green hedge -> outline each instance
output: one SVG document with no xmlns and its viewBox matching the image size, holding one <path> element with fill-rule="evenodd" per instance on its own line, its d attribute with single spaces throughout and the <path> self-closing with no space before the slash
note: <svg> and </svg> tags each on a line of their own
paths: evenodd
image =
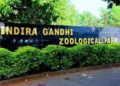
<svg viewBox="0 0 120 86">
<path fill-rule="evenodd" d="M 105 44 L 87 45 L 81 45 L 83 44 L 72 47 L 67 47 L 55 45 L 50 45 L 42 49 L 38 49 L 33 47 L 27 46 L 18 48 L 15 52 L 12 52 L 6 49 L 2 48 L 0 48 L 0 79 L 6 79 L 20 76 L 29 74 L 37 71 L 38 72 L 45 71 L 45 70 L 49 71 L 64 70 L 69 69 L 75 67 L 81 67 L 98 65 L 109 64 L 120 63 L 120 44 L 108 44 L 110 45 Z"/>
<path fill-rule="evenodd" d="M 45 56 L 44 57 L 44 61 L 45 59 L 44 63 L 47 67 L 48 68 L 51 70 L 55 70 L 68 69 L 73 65 L 73 61 L 71 57 L 70 59 L 68 48 L 61 46 L 54 45 L 50 45 L 48 46 L 44 49 L 43 50 Z"/>
<path fill-rule="evenodd" d="M 11 53 L 10 51 L 6 49 L 0 48 L 0 78 L 2 78 L 6 77 L 7 78 L 11 76 L 11 72 L 12 70 L 11 66 L 13 65 L 12 55 L 12 51 Z"/>
<path fill-rule="evenodd" d="M 75 64 L 75 66 L 79 66 L 77 67 L 82 66 L 88 66 L 97 65 L 99 60 L 97 54 L 96 53 L 97 49 L 93 46 L 89 45 L 80 45 L 70 48 L 70 54 L 72 55 L 70 55 L 73 60 Z"/>
<path fill-rule="evenodd" d="M 14 58 L 14 66 L 13 64 L 14 71 L 13 71 L 15 75 L 27 74 L 29 71 L 34 70 L 32 71 L 36 70 L 40 70 L 40 67 L 43 61 L 43 55 L 40 51 L 40 50 L 33 47 L 27 46 L 26 47 L 18 48 L 18 51 L 17 49 L 13 56 Z"/>
</svg>

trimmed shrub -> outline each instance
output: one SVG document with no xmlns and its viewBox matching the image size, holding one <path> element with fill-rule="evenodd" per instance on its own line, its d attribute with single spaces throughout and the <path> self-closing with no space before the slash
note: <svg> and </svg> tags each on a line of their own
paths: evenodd
<svg viewBox="0 0 120 86">
<path fill-rule="evenodd" d="M 97 55 L 96 54 L 96 48 L 94 46 L 90 45 L 86 45 L 80 44 L 82 45 L 78 45 L 74 47 L 70 50 L 72 50 L 72 54 L 71 52 L 72 55 L 71 55 L 74 61 L 75 61 L 75 65 L 82 66 L 90 66 L 97 65 L 99 60 Z"/>
<path fill-rule="evenodd" d="M 22 74 L 26 74 L 30 71 L 40 70 L 40 65 L 42 64 L 43 60 L 43 55 L 40 51 L 40 50 L 33 47 L 27 46 L 25 47 L 20 48 L 14 53 L 15 61 L 14 59 L 15 63 L 14 66 L 13 64 L 14 69 L 13 73 L 14 71 L 15 75 L 19 75 L 18 76 Z"/>
<path fill-rule="evenodd" d="M 43 50 L 45 56 L 44 59 L 44 63 L 47 67 L 48 68 L 51 70 L 58 70 L 65 69 L 69 69 L 73 64 L 72 58 L 70 58 L 69 53 L 67 52 L 69 52 L 67 48 L 62 46 L 52 45 L 50 45 L 45 48 Z"/>
<path fill-rule="evenodd" d="M 95 44 L 97 45 L 93 45 L 96 49 L 96 55 L 98 56 L 99 60 L 98 65 L 108 64 L 110 61 L 109 54 L 108 45 L 104 44 Z"/>
<path fill-rule="evenodd" d="M 83 47 L 82 56 L 83 57 L 81 61 L 82 62 L 81 66 L 91 66 L 98 65 L 99 59 L 96 53 L 96 49 L 97 50 L 94 46 L 89 45 L 85 45 L 87 46 Z"/>
<path fill-rule="evenodd" d="M 14 52 L 10 52 L 9 50 L 2 48 L 0 48 L 0 78 L 3 79 L 9 78 L 16 77 L 23 75 L 28 74 L 32 72 L 40 71 L 40 73 L 44 69 L 48 71 L 60 70 L 69 69 L 73 67 L 81 67 L 98 65 L 107 64 L 120 63 L 120 44 L 108 44 L 110 45 L 105 44 L 87 45 L 81 44 L 76 46 L 68 48 L 67 48 L 63 46 L 54 45 L 50 45 L 45 48 L 42 49 L 42 50 L 32 47 L 28 46 L 19 48 Z"/>
<path fill-rule="evenodd" d="M 77 67 L 79 67 L 81 65 L 82 53 L 82 48 L 85 46 L 83 45 L 79 45 L 69 48 L 69 52 L 70 56 L 69 54 L 70 58 L 72 58 L 73 62 L 74 60 L 74 65 L 72 66 Z"/>
<path fill-rule="evenodd" d="M 12 76 L 11 72 L 12 68 L 11 65 L 12 67 L 12 52 L 9 51 L 9 50 L 2 48 L 0 48 L 0 77 L 3 78 L 8 78 Z"/>
<path fill-rule="evenodd" d="M 108 52 L 109 52 L 108 56 L 109 60 L 108 64 L 112 63 L 110 64 L 115 63 L 120 63 L 120 45 L 116 44 L 112 44 L 108 45 Z"/>
</svg>

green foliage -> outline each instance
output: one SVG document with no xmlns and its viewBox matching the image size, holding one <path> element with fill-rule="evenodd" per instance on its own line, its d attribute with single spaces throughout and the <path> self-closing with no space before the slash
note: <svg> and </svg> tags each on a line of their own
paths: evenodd
<svg viewBox="0 0 120 86">
<path fill-rule="evenodd" d="M 99 60 L 96 54 L 96 48 L 90 45 L 84 45 L 84 47 L 83 47 L 81 52 L 82 54 L 81 55 L 82 57 L 80 66 L 90 66 L 97 65 L 97 64 Z"/>
<path fill-rule="evenodd" d="M 79 14 L 75 9 L 69 2 L 69 0 L 0 0 L 0 21 L 2 21 L 8 23 L 19 23 L 36 24 L 46 24 L 63 25 L 79 25 L 79 21 L 80 22 L 78 18 L 79 18 Z"/>
<path fill-rule="evenodd" d="M 68 49 L 64 47 L 61 46 L 51 45 L 49 46 L 44 49 L 43 50 L 45 54 L 45 58 L 44 56 L 45 61 L 45 65 L 49 68 L 50 68 L 50 70 L 68 69 L 73 65 L 73 61 L 72 60 L 69 56 Z"/>
<path fill-rule="evenodd" d="M 120 27 L 120 16 L 119 18 L 120 14 L 120 6 L 113 6 L 113 8 L 109 10 L 107 9 L 102 9 L 101 12 L 101 17 L 99 21 L 99 25 L 100 23 L 99 27 L 100 26 L 106 27 L 105 26 L 117 27 Z"/>
<path fill-rule="evenodd" d="M 99 60 L 98 64 L 100 65 L 105 64 L 109 64 L 109 59 L 113 58 L 114 57 L 109 58 L 109 54 L 108 45 L 101 44 L 97 44 L 93 46 L 96 47 L 97 50 L 96 51 L 97 57 L 98 55 Z"/>
<path fill-rule="evenodd" d="M 98 26 L 97 17 L 93 16 L 90 12 L 84 12 L 80 14 L 80 19 L 79 19 L 81 27 L 82 26 Z"/>
<path fill-rule="evenodd" d="M 7 77 L 5 78 L 9 78 L 11 74 L 11 69 L 12 71 L 11 67 L 12 63 L 13 63 L 11 57 L 12 59 L 11 55 L 12 57 L 12 52 L 9 51 L 5 49 L 1 48 L 0 49 L 0 77 L 2 78 Z"/>
<path fill-rule="evenodd" d="M 79 22 L 80 20 L 80 25 L 83 26 L 90 26 L 105 27 L 120 27 L 120 16 L 119 18 L 120 14 L 120 6 L 114 6 L 110 9 L 106 9 L 102 8 L 100 11 L 101 15 L 100 13 L 100 18 L 98 17 L 93 16 L 92 14 L 88 12 L 84 12 L 81 14 L 80 15 Z"/>
<path fill-rule="evenodd" d="M 75 61 L 75 65 L 80 66 L 89 66 L 98 65 L 98 60 L 99 62 L 98 56 L 96 54 L 96 50 L 98 50 L 94 47 L 90 45 L 79 45 L 77 46 L 76 46 L 72 48 L 71 49 L 72 53 L 71 51 L 71 55 L 74 61 Z"/>
<path fill-rule="evenodd" d="M 9 78 L 16 77 L 27 74 L 30 74 L 36 71 L 44 71 L 43 69 L 47 70 L 48 71 L 60 70 L 69 69 L 73 67 L 81 67 L 99 65 L 112 64 L 116 63 L 120 63 L 120 44 L 108 44 L 110 45 L 104 44 L 86 45 L 81 44 L 73 47 L 68 48 L 66 47 L 55 45 L 50 45 L 46 47 L 41 50 L 33 47 L 28 46 L 19 48 L 14 52 L 9 52 L 11 51 L 1 48 L 0 49 L 0 75 L 1 79 L 5 79 Z"/>
<path fill-rule="evenodd" d="M 69 48 L 70 58 L 72 58 L 74 62 L 74 66 L 80 66 L 82 57 L 82 48 L 84 48 L 84 45 L 78 45 L 76 46 L 75 46 L 71 48 Z"/>
<path fill-rule="evenodd" d="M 73 5 L 67 5 L 69 6 L 63 9 L 65 10 L 61 10 L 61 15 L 60 13 L 61 17 L 58 18 L 56 22 L 53 22 L 54 25 L 79 25 L 80 23 L 79 14 L 75 9 Z M 61 5 L 61 7 L 62 7 L 62 6 Z"/>
<path fill-rule="evenodd" d="M 101 12 L 101 14 L 100 18 L 98 17 L 93 16 L 90 12 L 84 12 L 80 14 L 76 11 L 74 6 L 71 4 L 69 0 L 0 0 L 0 22 L 2 21 L 8 23 L 19 23 L 36 24 L 45 24 L 62 25 L 77 25 L 86 26 L 109 27 L 120 27 L 120 6 L 114 6 L 110 9 L 103 9 L 99 12 Z M 111 4 L 111 1 L 112 1 L 116 4 L 119 5 L 119 1 L 117 0 L 103 0 Z"/>
<path fill-rule="evenodd" d="M 40 50 L 33 47 L 26 46 L 26 47 L 19 48 L 14 54 L 15 59 L 13 60 L 15 61 L 13 67 L 15 68 L 13 72 L 15 72 L 16 75 L 22 74 L 26 74 L 28 71 L 33 70 L 37 70 L 38 69 L 39 70 L 40 69 L 40 65 L 41 65 L 43 61 L 42 56 L 43 58 L 43 55 L 40 51 Z"/>
<path fill-rule="evenodd" d="M 61 11 L 65 9 L 67 6 L 67 0 L 54 0 L 56 1 L 52 0 L 0 0 L 1 4 L 0 2 L 0 21 L 3 21 L 9 23 L 22 23 L 37 24 L 51 24 L 51 23 L 56 21 L 59 16 L 60 18 L 62 13 Z"/>
<path fill-rule="evenodd" d="M 108 53 L 109 57 L 108 58 L 112 60 L 110 60 L 112 65 L 113 62 L 114 63 L 120 63 L 120 45 L 114 44 L 110 45 L 108 45 L 108 47 L 109 55 Z M 109 61 L 108 65 L 110 63 Z"/>
</svg>

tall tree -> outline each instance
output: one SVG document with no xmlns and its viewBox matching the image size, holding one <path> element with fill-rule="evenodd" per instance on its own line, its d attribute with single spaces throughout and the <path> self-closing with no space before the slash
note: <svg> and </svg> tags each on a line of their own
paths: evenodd
<svg viewBox="0 0 120 86">
<path fill-rule="evenodd" d="M 101 19 L 100 20 L 101 26 L 107 26 L 116 27 L 120 27 L 120 6 L 113 6 L 113 8 L 111 9 L 103 9 L 101 12 Z"/>
<path fill-rule="evenodd" d="M 61 15 L 62 16 L 58 18 L 56 22 L 53 22 L 53 24 L 60 25 L 79 25 L 80 23 L 79 19 L 80 21 L 79 16 L 78 10 L 77 12 L 74 7 L 74 6 L 69 3 L 68 2 L 68 7 L 67 7 L 62 11 Z"/>
<path fill-rule="evenodd" d="M 38 24 L 51 24 L 51 23 L 56 21 L 58 17 L 59 18 L 60 17 L 62 12 L 61 11 L 65 9 L 67 6 L 67 4 L 68 0 L 0 0 L 0 21 L 2 21 L 10 23 L 23 23 Z"/>
<path fill-rule="evenodd" d="M 101 15 L 99 16 L 101 17 L 96 17 L 92 15 L 92 14 L 88 12 L 84 12 L 80 14 L 80 18 L 79 21 L 81 26 L 90 26 L 105 27 L 120 27 L 120 6 L 113 6 L 112 9 L 106 9 L 104 8 L 100 10 Z"/>
<path fill-rule="evenodd" d="M 84 12 L 80 14 L 80 25 L 83 26 L 97 26 L 98 22 L 97 24 L 97 17 L 93 16 L 90 12 Z"/>
</svg>

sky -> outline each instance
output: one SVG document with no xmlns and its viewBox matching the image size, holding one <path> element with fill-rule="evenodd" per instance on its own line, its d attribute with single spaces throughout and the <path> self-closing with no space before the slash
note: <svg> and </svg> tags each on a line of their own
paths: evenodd
<svg viewBox="0 0 120 86">
<path fill-rule="evenodd" d="M 99 17 L 100 13 L 100 8 L 107 8 L 107 4 L 108 6 L 107 2 L 105 2 L 101 0 L 71 0 L 71 3 L 75 6 L 76 10 L 80 12 L 81 13 L 84 11 L 88 11 L 92 13 L 94 15 Z"/>
</svg>

